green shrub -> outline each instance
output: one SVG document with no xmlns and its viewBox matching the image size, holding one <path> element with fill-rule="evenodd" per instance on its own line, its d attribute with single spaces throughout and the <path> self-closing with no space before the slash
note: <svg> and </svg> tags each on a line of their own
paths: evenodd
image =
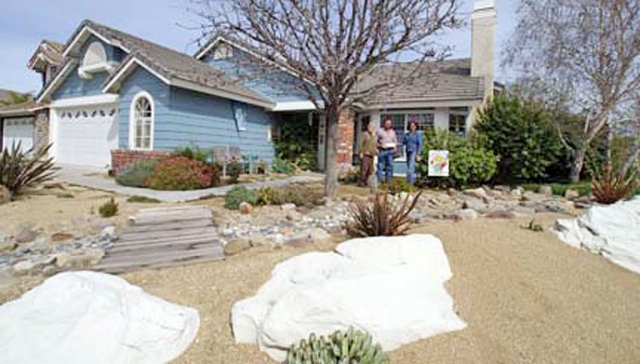
<svg viewBox="0 0 640 364">
<path fill-rule="evenodd" d="M 151 198 L 143 196 L 132 196 L 127 199 L 127 202 L 134 203 L 160 203 L 161 201 L 154 198 Z"/>
<path fill-rule="evenodd" d="M 227 165 L 227 174 L 229 175 L 231 183 L 238 183 L 240 177 L 243 172 L 244 168 L 244 167 L 241 163 L 237 162 L 234 162 Z"/>
<path fill-rule="evenodd" d="M 306 115 L 300 115 L 300 120 L 292 120 L 282 125 L 274 144 L 278 158 L 285 160 L 290 162 L 302 170 L 313 170 L 317 169 L 317 157 L 318 123 L 309 124 Z"/>
<path fill-rule="evenodd" d="M 257 163 L 256 168 L 258 174 L 264 174 L 267 172 L 268 166 L 266 162 L 262 159 Z"/>
<path fill-rule="evenodd" d="M 445 130 L 435 130 L 429 129 L 425 133 L 423 154 L 421 159 L 417 164 L 417 170 L 420 174 L 427 185 L 434 187 L 465 187 L 471 185 L 480 185 L 491 180 L 497 171 L 497 157 L 490 151 L 483 148 L 479 147 L 473 142 L 473 138 L 468 139 L 454 135 Z M 449 178 L 441 177 L 429 178 L 428 175 L 429 150 L 449 150 Z"/>
<path fill-rule="evenodd" d="M 282 174 L 292 174 L 295 172 L 295 168 L 293 164 L 292 163 L 285 160 L 279 158 L 275 158 L 273 161 L 272 166 L 271 168 L 273 173 Z"/>
<path fill-rule="evenodd" d="M 207 164 L 212 157 L 212 155 L 209 151 L 202 150 L 198 147 L 194 145 L 187 146 L 177 149 L 170 155 L 176 157 L 183 157 L 199 161 Z"/>
<path fill-rule="evenodd" d="M 559 136 L 552 124 L 550 115 L 543 106 L 535 103 L 523 103 L 517 96 L 498 96 L 483 109 L 479 111 L 476 127 L 478 139 L 485 148 L 492 151 L 499 158 L 498 179 L 502 181 L 509 181 L 516 180 L 521 181 L 538 180 L 548 177 L 548 171 L 552 169 L 563 170 L 556 165 L 560 163 L 560 158 L 562 147 Z"/>
<path fill-rule="evenodd" d="M 258 200 L 258 195 L 253 191 L 249 190 L 243 186 L 236 186 L 228 192 L 225 196 L 225 207 L 234 210 L 238 209 L 241 203 L 246 202 L 252 205 L 257 205 L 259 201 Z"/>
<path fill-rule="evenodd" d="M 25 151 L 21 151 L 21 143 L 13 143 L 10 148 L 8 145 L 0 154 L 0 185 L 4 185 L 12 195 L 18 195 L 23 188 L 33 187 L 53 179 L 58 168 L 56 167 L 52 158 L 46 157 L 51 145 L 36 150 L 32 149 Z"/>
<path fill-rule="evenodd" d="M 266 187 L 260 189 L 255 193 L 258 199 L 257 203 L 261 205 L 279 205 L 291 203 L 297 206 L 302 206 L 313 207 L 321 204 L 323 196 L 322 191 L 308 187 L 307 186 L 294 184 L 286 187 L 280 187 L 276 188 Z"/>
<path fill-rule="evenodd" d="M 106 218 L 111 217 L 117 215 L 119 208 L 113 197 L 102 205 L 101 205 L 98 210 L 101 217 Z"/>
<path fill-rule="evenodd" d="M 149 160 L 142 160 L 136 161 L 117 174 L 116 178 L 116 182 L 122 185 L 133 187 L 147 187 L 147 183 L 159 161 L 158 159 L 153 159 Z"/>
<path fill-rule="evenodd" d="M 158 190 L 190 190 L 207 188 L 215 185 L 217 172 L 215 166 L 206 164 L 200 161 L 183 157 L 170 157 L 156 164 L 150 177 L 146 180 L 148 187 Z"/>
<path fill-rule="evenodd" d="M 393 178 L 390 187 L 385 184 L 382 185 L 381 188 L 391 194 L 394 195 L 404 192 L 409 193 L 413 193 L 416 191 L 416 187 L 408 182 L 405 178 Z"/>
<path fill-rule="evenodd" d="M 540 184 L 534 183 L 522 184 L 521 187 L 525 190 L 534 192 L 538 192 L 542 185 L 546 185 L 550 186 L 554 195 L 561 196 L 565 196 L 566 190 L 571 189 L 576 191 L 582 196 L 588 196 L 591 192 L 591 182 L 584 181 L 586 182 L 572 183 L 550 183 Z"/>
<path fill-rule="evenodd" d="M 285 364 L 330 364 L 334 363 L 357 364 L 387 364 L 391 362 L 388 357 L 384 352 L 379 344 L 374 344 L 372 338 L 369 334 L 349 328 L 346 332 L 338 331 L 327 337 L 311 334 L 308 339 L 304 339 L 297 343 L 291 346 L 286 359 Z"/>
</svg>

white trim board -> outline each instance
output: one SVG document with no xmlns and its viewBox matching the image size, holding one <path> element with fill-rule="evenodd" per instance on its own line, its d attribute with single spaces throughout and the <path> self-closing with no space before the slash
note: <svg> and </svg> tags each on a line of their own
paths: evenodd
<svg viewBox="0 0 640 364">
<path fill-rule="evenodd" d="M 291 102 L 277 102 L 271 111 L 277 112 L 296 111 L 313 111 L 317 110 L 316 105 L 311 101 L 295 101 Z M 323 102 L 318 102 L 319 106 L 323 109 L 324 107 Z"/>
<path fill-rule="evenodd" d="M 98 32 L 94 30 L 88 25 L 84 24 L 83 27 L 65 49 L 63 53 L 64 57 L 68 57 L 71 50 L 73 49 L 77 42 L 79 42 L 86 34 L 88 32 L 95 36 L 102 41 L 108 45 L 118 47 L 122 49 L 127 53 L 130 53 L 130 51 L 120 43 L 115 43 L 109 40 Z"/>
<path fill-rule="evenodd" d="M 117 103 L 119 96 L 115 94 L 105 94 L 103 95 L 91 96 L 72 98 L 62 99 L 54 101 L 49 105 L 50 108 L 55 109 L 60 108 L 75 107 L 79 107 L 93 105 L 108 104 Z"/>
</svg>

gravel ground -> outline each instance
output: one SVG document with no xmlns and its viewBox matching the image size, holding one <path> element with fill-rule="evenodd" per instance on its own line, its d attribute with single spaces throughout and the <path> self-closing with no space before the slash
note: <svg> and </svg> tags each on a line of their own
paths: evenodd
<svg viewBox="0 0 640 364">
<path fill-rule="evenodd" d="M 415 232 L 435 234 L 444 242 L 454 275 L 447 287 L 454 299 L 459 314 L 469 325 L 466 329 L 416 342 L 390 353 L 393 363 L 429 364 L 568 363 L 592 364 L 640 362 L 640 308 L 640 276 L 614 265 L 603 258 L 562 244 L 548 229 L 560 215 L 542 214 L 535 217 L 545 228 L 546 232 L 538 233 L 519 228 L 527 223 L 527 219 L 505 220 L 481 219 L 461 222 L 439 221 L 415 228 Z M 236 345 L 232 337 L 229 313 L 234 303 L 253 294 L 267 280 L 274 265 L 290 257 L 312 250 L 331 250 L 336 244 L 330 243 L 303 249 L 286 247 L 280 250 L 254 249 L 221 262 L 158 270 L 141 271 L 122 275 L 128 281 L 170 301 L 197 308 L 201 316 L 201 327 L 197 338 L 191 346 L 175 363 L 269 364 L 274 362 L 251 345 Z M 0 302 L 13 299 L 40 280 L 25 280 L 21 286 L 0 293 Z M 96 196 L 97 202 L 105 198 Z"/>
<path fill-rule="evenodd" d="M 460 315 L 469 325 L 467 329 L 417 342 L 390 353 L 392 363 L 458 364 L 462 363 L 487 364 L 510 363 L 638 363 L 640 359 L 640 311 L 637 305 L 640 300 L 640 276 L 613 265 L 601 257 L 571 248 L 558 241 L 547 229 L 560 215 L 545 214 L 536 216 L 548 231 L 537 233 L 519 228 L 527 220 L 478 220 L 455 223 L 448 221 L 435 222 L 414 231 L 424 233 L 432 233 L 443 240 L 454 274 L 448 286 Z M 202 322 L 198 337 L 189 350 L 174 363 L 207 363 L 248 364 L 273 363 L 254 346 L 234 344 L 231 333 L 229 313 L 234 302 L 251 295 L 267 280 L 274 264 L 306 250 L 286 248 L 277 251 L 254 250 L 223 262 L 155 271 L 145 271 L 124 275 L 126 279 L 150 292 L 174 302 L 195 307 L 200 311 Z M 312 249 L 331 250 L 333 243 Z"/>
</svg>

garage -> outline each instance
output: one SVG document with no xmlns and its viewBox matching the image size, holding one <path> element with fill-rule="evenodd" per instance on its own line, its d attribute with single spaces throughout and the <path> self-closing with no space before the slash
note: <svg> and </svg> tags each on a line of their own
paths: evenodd
<svg viewBox="0 0 640 364">
<path fill-rule="evenodd" d="M 110 150 L 118 149 L 118 104 L 110 104 L 90 107 L 56 109 L 57 118 L 54 127 L 55 155 L 58 163 L 76 165 L 104 168 L 111 164 Z"/>
<path fill-rule="evenodd" d="M 20 143 L 21 149 L 23 151 L 27 151 L 33 147 L 34 139 L 34 117 L 22 117 L 20 118 L 7 118 L 3 120 L 2 137 L 2 144 L 3 148 L 11 148 L 14 143 Z"/>
</svg>

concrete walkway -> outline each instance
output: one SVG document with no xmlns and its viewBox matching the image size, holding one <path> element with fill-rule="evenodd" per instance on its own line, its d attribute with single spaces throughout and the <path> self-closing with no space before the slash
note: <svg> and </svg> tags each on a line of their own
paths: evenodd
<svg viewBox="0 0 640 364">
<path fill-rule="evenodd" d="M 113 192 L 121 195 L 132 196 L 141 196 L 156 199 L 165 202 L 182 202 L 198 200 L 210 197 L 223 197 L 229 190 L 238 185 L 230 185 L 199 190 L 185 191 L 160 191 L 144 188 L 128 187 L 117 184 L 114 178 L 109 178 L 105 176 L 104 171 L 78 166 L 60 165 L 61 169 L 58 173 L 56 179 L 58 181 L 104 191 Z M 277 187 L 297 183 L 303 183 L 318 182 L 323 180 L 323 176 L 319 174 L 306 174 L 277 180 L 240 184 L 249 189 L 258 189 L 264 187 Z"/>
</svg>

